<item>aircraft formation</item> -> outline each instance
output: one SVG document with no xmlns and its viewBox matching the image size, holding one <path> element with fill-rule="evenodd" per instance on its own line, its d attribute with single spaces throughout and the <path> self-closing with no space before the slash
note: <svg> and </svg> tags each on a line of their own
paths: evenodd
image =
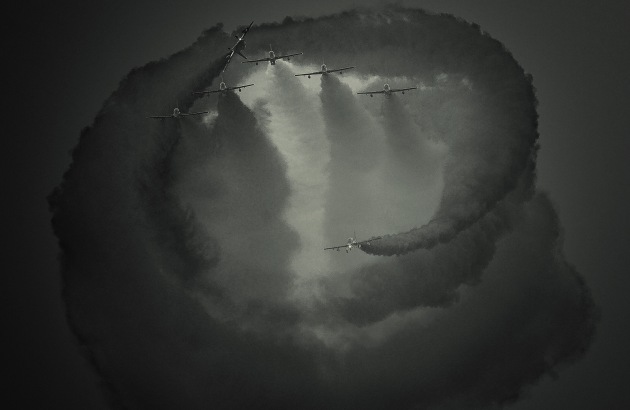
<svg viewBox="0 0 630 410">
<path fill-rule="evenodd" d="M 267 57 L 251 60 L 246 57 L 243 52 L 246 46 L 245 37 L 253 25 L 253 21 L 241 31 L 240 35 L 233 35 L 237 40 L 233 46 L 228 48 L 228 53 L 224 56 L 225 62 L 222 72 L 226 71 L 235 54 L 237 54 L 244 59 L 241 63 L 253 63 L 257 65 L 263 62 L 268 62 L 274 66 L 277 60 L 288 60 L 292 57 L 298 56 L 303 54 L 302 52 L 280 55 L 276 55 L 271 46 Z M 231 86 L 227 86 L 223 77 L 218 89 L 210 90 L 195 91 L 191 94 L 198 95 L 207 95 L 217 93 L 224 95 L 229 92 L 237 90 L 240 92 L 244 88 L 252 86 L 255 84 L 250 84 Z M 335 250 L 339 251 L 344 248 L 347 254 L 353 247 L 360 248 L 364 245 L 369 245 L 371 241 L 378 240 L 382 237 L 374 237 L 368 240 L 361 241 L 357 241 L 356 236 L 349 238 L 346 244 L 332 247 L 324 248 L 324 250 Z M 356 94 L 373 96 L 375 94 L 382 94 L 388 97 L 395 93 L 399 92 L 403 94 L 407 91 L 417 89 L 417 87 L 399 88 L 392 88 L 386 82 L 382 90 L 359 92 Z M 322 63 L 320 71 L 296 74 L 294 76 L 306 76 L 310 78 L 315 75 L 327 75 L 331 73 L 337 73 L 341 75 L 345 71 L 355 68 L 355 66 L 351 66 L 329 69 L 325 63 Z M 159 115 L 149 116 L 146 118 L 159 119 L 168 119 L 172 118 L 177 119 L 188 116 L 193 116 L 207 114 L 207 111 L 187 113 L 181 112 L 177 106 L 170 115 Z"/>
</svg>

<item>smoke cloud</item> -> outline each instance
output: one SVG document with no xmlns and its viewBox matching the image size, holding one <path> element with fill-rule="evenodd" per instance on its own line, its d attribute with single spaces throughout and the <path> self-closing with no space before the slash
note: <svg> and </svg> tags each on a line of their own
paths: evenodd
<svg viewBox="0 0 630 410">
<path fill-rule="evenodd" d="M 219 25 L 205 32 L 192 46 L 166 59 L 133 70 L 107 101 L 73 152 L 71 166 L 49 198 L 55 231 L 61 248 L 61 268 L 68 319 L 78 341 L 102 381 L 104 395 L 113 408 L 367 408 L 483 408 L 511 403 L 545 374 L 554 374 L 560 365 L 578 360 L 590 345 L 599 315 L 586 286 L 562 254 L 562 229 L 550 198 L 536 189 L 537 103 L 531 79 L 500 43 L 480 31 L 479 27 L 449 16 L 391 6 L 378 10 L 355 10 L 317 19 L 293 19 L 252 27 L 247 37 L 247 56 L 264 55 L 270 42 L 280 52 L 304 51 L 304 56 L 270 65 L 240 64 L 237 56 L 224 74 L 227 85 L 256 84 L 239 92 L 196 98 L 190 92 L 217 86 L 223 67 L 222 52 L 232 42 Z M 356 70 L 309 79 L 293 76 L 319 67 L 323 55 L 329 68 L 357 65 Z M 377 90 L 386 82 L 395 87 L 417 86 L 417 90 L 387 98 L 356 95 L 356 91 Z M 383 236 L 348 254 L 322 250 L 341 244 L 356 231 L 359 240 Z M 145 116 L 170 113 L 176 104 L 183 111 L 210 111 L 208 115 L 157 121 Z"/>
</svg>

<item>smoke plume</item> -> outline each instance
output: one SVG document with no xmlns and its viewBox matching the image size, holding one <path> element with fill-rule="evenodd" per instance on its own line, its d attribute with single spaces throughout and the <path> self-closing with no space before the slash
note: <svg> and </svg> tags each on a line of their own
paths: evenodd
<svg viewBox="0 0 630 410">
<path fill-rule="evenodd" d="M 170 57 L 133 70 L 106 101 L 91 126 L 83 131 L 63 181 L 49 197 L 53 227 L 61 248 L 61 268 L 68 319 L 76 338 L 101 380 L 107 402 L 115 408 L 294 408 L 298 409 L 479 408 L 510 404 L 545 374 L 555 374 L 559 366 L 580 359 L 593 338 L 598 312 L 580 275 L 564 258 L 561 226 L 549 197 L 536 189 L 537 103 L 531 79 L 503 46 L 474 25 L 450 16 L 390 6 L 377 10 L 355 10 L 316 19 L 287 17 L 282 23 L 254 25 L 247 36 L 247 56 L 263 56 L 271 43 L 278 53 L 303 51 L 305 55 L 271 65 L 240 64 L 236 55 L 223 75 L 227 85 L 256 84 L 235 92 L 196 98 L 191 92 L 217 87 L 224 65 L 223 50 L 233 42 L 218 26 L 206 31 L 193 45 Z M 329 69 L 355 65 L 355 70 L 308 79 L 293 75 L 318 69 L 323 55 Z M 389 97 L 355 95 L 359 91 L 379 90 L 384 83 L 418 89 Z M 347 254 L 322 249 L 343 244 L 355 233 L 358 241 L 383 236 Z M 146 116 L 169 114 L 177 104 L 182 111 L 210 111 L 207 115 L 155 120 Z"/>
</svg>

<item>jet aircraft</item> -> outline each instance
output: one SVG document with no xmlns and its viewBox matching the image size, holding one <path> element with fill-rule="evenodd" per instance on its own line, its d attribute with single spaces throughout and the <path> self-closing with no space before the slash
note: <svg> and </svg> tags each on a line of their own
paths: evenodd
<svg viewBox="0 0 630 410">
<path fill-rule="evenodd" d="M 369 245 L 371 241 L 378 240 L 382 238 L 381 236 L 375 237 L 368 240 L 357 242 L 355 238 L 357 237 L 355 233 L 354 237 L 348 238 L 347 243 L 344 245 L 335 246 L 326 248 L 323 250 L 335 250 L 340 251 L 344 247 L 347 254 L 354 247 L 361 248 L 363 244 Z"/>
<path fill-rule="evenodd" d="M 264 62 L 268 61 L 271 65 L 275 65 L 276 60 L 283 59 L 290 60 L 290 56 L 291 57 L 303 54 L 302 52 L 282 55 L 277 56 L 272 49 L 270 44 L 270 51 L 268 52 L 269 56 L 265 58 L 254 60 L 249 60 L 240 62 L 243 63 L 255 63 L 257 66 L 260 62 Z"/>
<path fill-rule="evenodd" d="M 377 91 L 359 92 L 356 94 L 369 94 L 371 98 L 372 96 L 373 98 L 373 94 L 383 94 L 388 97 L 393 93 L 400 92 L 404 95 L 405 91 L 417 89 L 417 87 L 404 88 L 398 89 L 392 89 L 389 84 L 385 83 L 382 90 Z"/>
<path fill-rule="evenodd" d="M 225 94 L 229 91 L 237 90 L 241 93 L 241 89 L 247 87 L 255 85 L 253 83 L 249 84 L 230 87 L 228 87 L 224 81 L 221 81 L 221 82 L 218 89 L 214 90 L 195 91 L 195 92 L 191 93 L 196 95 L 201 94 L 207 94 L 220 93 Z"/>
<path fill-rule="evenodd" d="M 181 117 L 196 115 L 206 114 L 210 112 L 206 111 L 190 113 L 184 113 L 179 110 L 179 108 L 175 107 L 171 115 L 157 116 L 149 116 L 146 118 L 162 119 L 173 118 L 177 119 Z"/>
<path fill-rule="evenodd" d="M 321 71 L 314 72 L 308 73 L 297 74 L 294 76 L 308 76 L 308 78 L 311 78 L 311 75 L 325 75 L 329 73 L 335 72 L 339 72 L 339 74 L 340 74 L 344 73 L 342 72 L 356 67 L 355 66 L 351 66 L 337 69 L 328 69 L 326 65 L 327 64 L 322 64 L 321 69 Z"/>
<path fill-rule="evenodd" d="M 241 51 L 247 46 L 244 39 L 246 35 L 250 29 L 253 24 L 253 20 L 249 26 L 243 29 L 240 36 L 235 35 L 237 42 L 232 47 L 228 48 L 229 50 L 225 57 L 226 59 L 225 65 L 222 71 L 225 71 L 235 53 L 247 60 L 247 57 Z"/>
</svg>

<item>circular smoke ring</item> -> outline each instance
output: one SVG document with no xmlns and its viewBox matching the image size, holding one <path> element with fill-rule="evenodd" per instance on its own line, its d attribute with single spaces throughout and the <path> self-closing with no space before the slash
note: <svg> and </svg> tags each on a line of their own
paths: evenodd
<svg viewBox="0 0 630 410">
<path fill-rule="evenodd" d="M 548 198 L 535 190 L 535 164 L 538 139 L 536 101 L 532 81 L 502 45 L 473 25 L 449 16 L 391 7 L 379 11 L 358 10 L 316 19 L 292 20 L 253 27 L 247 37 L 247 56 L 265 52 L 269 44 L 306 54 L 266 70 L 232 61 L 228 69 L 230 84 L 261 75 L 266 81 L 240 93 L 197 99 L 190 93 L 215 85 L 223 67 L 222 53 L 230 38 L 218 27 L 208 30 L 194 45 L 168 58 L 133 70 L 104 105 L 91 127 L 84 129 L 63 182 L 50 197 L 54 228 L 61 246 L 64 294 L 70 325 L 102 379 L 112 406 L 178 408 L 422 408 L 434 406 L 478 407 L 515 400 L 523 389 L 563 362 L 578 359 L 590 343 L 597 314 L 580 275 L 563 258 L 559 221 Z M 362 218 L 360 227 L 384 237 L 360 248 L 373 256 L 315 253 L 309 242 L 347 228 L 352 215 Z M 373 86 L 382 80 L 417 84 L 418 90 L 388 99 L 361 100 L 354 93 L 358 81 Z M 354 73 L 304 80 L 291 76 L 297 67 L 318 67 L 324 55 L 330 68 L 338 63 L 358 66 Z M 145 115 L 170 111 L 175 100 L 183 112 L 210 110 L 201 120 L 190 118 L 150 122 Z M 402 217 L 416 222 L 399 230 L 379 230 L 382 223 L 400 223 Z M 433 209 L 414 193 L 438 192 Z M 276 129 L 293 129 L 295 138 L 281 140 Z M 256 99 L 246 96 L 256 86 L 263 90 Z M 315 231 L 302 230 L 310 221 Z M 302 210 L 314 212 L 304 219 Z"/>
</svg>

